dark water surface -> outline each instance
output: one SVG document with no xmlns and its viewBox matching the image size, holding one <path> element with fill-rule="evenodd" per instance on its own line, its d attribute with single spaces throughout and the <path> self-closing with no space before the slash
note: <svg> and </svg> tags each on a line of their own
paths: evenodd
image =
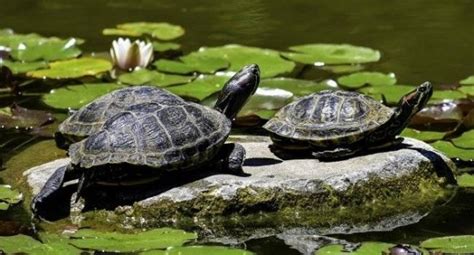
<svg viewBox="0 0 474 255">
<path fill-rule="evenodd" d="M 375 48 L 382 52 L 382 60 L 367 69 L 395 73 L 400 84 L 417 84 L 429 79 L 436 84 L 447 84 L 454 83 L 474 73 L 474 1 L 462 0 L 379 1 L 373 0 L 348 1 L 344 0 L 283 1 L 279 0 L 228 1 L 156 0 L 113 0 L 0 0 L 0 28 L 10 28 L 20 33 L 36 32 L 43 35 L 64 37 L 77 36 L 87 40 L 82 49 L 90 51 L 107 51 L 112 37 L 101 36 L 102 29 L 124 22 L 139 21 L 163 21 L 181 25 L 186 29 L 186 35 L 178 40 L 186 53 L 202 46 L 213 46 L 234 43 L 284 50 L 292 45 L 308 43 L 348 43 Z M 397 229 L 389 233 L 371 233 L 338 237 L 352 241 L 377 240 L 381 241 L 415 243 L 428 237 L 455 234 L 474 234 L 474 221 L 473 216 L 474 193 L 460 192 L 452 201 L 437 210 L 418 224 Z M 249 241 L 246 246 L 259 254 L 299 254 L 275 238 L 268 238 Z"/>
</svg>

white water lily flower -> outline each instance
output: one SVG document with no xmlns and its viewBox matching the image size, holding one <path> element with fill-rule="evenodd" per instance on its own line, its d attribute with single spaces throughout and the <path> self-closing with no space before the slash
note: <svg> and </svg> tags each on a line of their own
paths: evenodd
<svg viewBox="0 0 474 255">
<path fill-rule="evenodd" d="M 114 65 L 123 70 L 130 70 L 135 68 L 140 67 L 144 68 L 149 65 L 153 58 L 153 47 L 151 43 L 146 43 L 143 41 L 137 40 L 132 43 L 128 38 L 124 39 L 120 38 L 112 42 L 112 47 L 110 50 L 110 52 Z"/>
</svg>

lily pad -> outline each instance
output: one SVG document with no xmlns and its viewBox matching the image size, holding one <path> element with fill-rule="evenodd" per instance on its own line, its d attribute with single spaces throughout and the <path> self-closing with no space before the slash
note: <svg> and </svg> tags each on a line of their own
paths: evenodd
<svg viewBox="0 0 474 255">
<path fill-rule="evenodd" d="M 456 177 L 457 181 L 457 182 L 460 187 L 470 188 L 474 188 L 474 175 L 468 174 L 466 173 Z"/>
<path fill-rule="evenodd" d="M 261 71 L 261 77 L 264 78 L 273 77 L 285 73 L 289 73 L 294 69 L 295 63 L 286 60 L 280 57 L 279 52 L 274 50 L 233 44 L 217 47 L 203 47 L 196 52 L 192 53 L 194 58 L 200 57 L 219 58 L 230 63 L 229 70 L 235 72 L 239 70 L 244 66 L 250 64 L 258 64 Z"/>
<path fill-rule="evenodd" d="M 42 234 L 41 236 L 44 238 L 43 243 L 28 236 L 24 235 L 6 236 L 4 237 L 0 236 L 0 250 L 4 251 L 5 253 L 10 254 L 23 253 L 31 255 L 44 255 L 53 254 L 76 255 L 81 254 L 80 250 L 72 246 L 67 243 L 67 239 L 52 235 L 46 235 Z"/>
<path fill-rule="evenodd" d="M 42 100 L 44 103 L 54 108 L 63 109 L 69 109 L 67 108 L 77 109 L 90 102 L 96 98 L 117 89 L 125 87 L 121 85 L 113 83 L 92 83 L 90 84 L 73 85 L 69 86 L 51 90 L 49 94 L 43 95 Z"/>
<path fill-rule="evenodd" d="M 174 75 L 162 73 L 156 71 L 152 71 L 147 69 L 140 69 L 133 72 L 120 75 L 118 79 L 121 83 L 133 85 L 151 85 L 156 86 L 163 87 L 171 85 L 181 84 L 190 82 L 194 77 L 192 76 L 188 76 Z"/>
<path fill-rule="evenodd" d="M 450 142 L 446 141 L 437 141 L 431 144 L 431 146 L 432 146 L 436 149 L 441 151 L 447 155 L 448 157 L 453 158 L 457 157 L 462 159 L 463 160 L 469 160 L 474 159 L 474 149 L 465 149 L 459 148 L 455 146 Z"/>
<path fill-rule="evenodd" d="M 394 85 L 397 81 L 393 73 L 386 74 L 377 72 L 358 72 L 350 75 L 342 76 L 337 79 L 338 83 L 343 87 L 347 88 L 356 89 L 362 87 L 366 85 L 377 86 L 387 86 Z"/>
<path fill-rule="evenodd" d="M 471 76 L 470 76 L 464 79 L 459 82 L 462 85 L 474 85 L 474 75 L 473 75 Z"/>
<path fill-rule="evenodd" d="M 435 141 L 440 140 L 444 137 L 445 133 L 444 132 L 428 131 L 421 131 L 409 128 L 405 128 L 401 134 L 401 136 L 410 137 L 427 142 L 431 142 Z"/>
<path fill-rule="evenodd" d="M 11 204 L 15 204 L 21 201 L 23 197 L 22 194 L 16 191 L 11 189 L 11 186 L 7 185 L 0 185 L 0 204 L 2 204 L 0 210 L 7 210 Z M 0 250 L 2 246 L 0 244 Z"/>
<path fill-rule="evenodd" d="M 203 75 L 189 83 L 181 85 L 166 87 L 166 89 L 173 93 L 186 98 L 192 98 L 200 101 L 209 96 L 221 90 L 224 85 L 230 77 L 226 76 L 208 75 Z"/>
<path fill-rule="evenodd" d="M 367 255 L 382 254 L 382 252 L 388 251 L 392 246 L 393 248 L 394 244 L 374 242 L 364 242 L 360 247 L 353 251 L 352 252 L 344 251 L 344 247 L 341 245 L 328 245 L 323 247 L 315 252 L 315 255 L 339 255 L 343 254 L 362 255 Z"/>
<path fill-rule="evenodd" d="M 423 241 L 420 246 L 427 249 L 441 252 L 446 253 L 461 253 L 465 254 L 470 253 L 474 253 L 474 235 L 461 235 L 459 236 L 452 236 L 433 238 Z"/>
<path fill-rule="evenodd" d="M 415 87 L 406 85 L 395 85 L 391 86 L 387 86 L 365 87 L 360 89 L 359 91 L 370 96 L 373 96 L 382 95 L 385 97 L 386 103 L 390 105 L 394 105 L 398 103 L 401 98 L 406 94 L 415 89 Z"/>
<path fill-rule="evenodd" d="M 234 248 L 230 248 L 222 246 L 185 246 L 183 247 L 171 247 L 164 251 L 152 251 L 140 253 L 142 255 L 162 255 L 160 254 L 167 255 L 253 255 L 254 253 L 244 250 Z"/>
<path fill-rule="evenodd" d="M 161 52 L 163 52 L 173 50 L 179 50 L 181 47 L 181 45 L 177 43 L 167 42 L 158 42 L 154 41 L 152 43 L 154 51 Z"/>
<path fill-rule="evenodd" d="M 364 47 L 357 46 L 346 44 L 308 44 L 289 47 L 291 48 L 289 49 L 296 52 L 282 53 L 283 56 L 289 59 L 300 63 L 320 66 L 324 65 L 339 64 L 357 64 L 362 63 L 375 62 L 379 60 L 381 56 L 380 51 Z"/>
<path fill-rule="evenodd" d="M 259 86 L 261 88 L 277 88 L 282 89 L 288 91 L 292 93 L 296 96 L 299 97 L 307 95 L 324 90 L 335 89 L 335 88 L 331 86 L 326 83 L 318 83 L 313 81 L 281 77 L 281 78 L 262 79 Z"/>
<path fill-rule="evenodd" d="M 431 98 L 434 101 L 440 100 L 455 99 L 461 99 L 466 97 L 466 94 L 465 94 L 458 90 L 437 90 L 435 89 Z"/>
<path fill-rule="evenodd" d="M 35 128 L 49 124 L 53 122 L 54 118 L 52 114 L 45 111 L 28 109 L 20 106 L 16 104 L 12 104 L 14 105 L 4 108 L 0 108 L 0 125 L 4 128 L 13 128 L 17 129 L 22 128 L 30 129 Z"/>
<path fill-rule="evenodd" d="M 192 53 L 188 55 L 183 57 L 182 57 L 177 61 L 162 59 L 155 62 L 154 65 L 160 71 L 173 73 L 186 74 L 194 72 L 205 73 L 213 73 L 219 70 L 227 68 L 229 66 L 229 62 L 221 58 L 202 56 L 196 53 Z"/>
<path fill-rule="evenodd" d="M 265 110 L 277 110 L 289 103 L 293 97 L 293 93 L 289 92 L 289 91 L 277 88 L 259 87 L 254 95 L 252 96 L 239 113 L 238 116 L 240 117 L 252 115 L 257 115 L 258 117 L 258 112 Z M 261 112 L 259 117 L 267 117 L 268 114 L 269 116 L 269 112 Z M 269 119 L 265 118 L 263 119 Z"/>
<path fill-rule="evenodd" d="M 106 252 L 137 252 L 155 249 L 165 249 L 171 246 L 180 246 L 189 241 L 197 238 L 196 234 L 174 229 L 166 228 L 161 228 L 148 231 L 131 234 L 126 234 L 114 232 L 101 232 L 89 229 L 84 229 L 80 230 L 73 235 L 70 241 L 70 243 L 78 248 Z"/>
<path fill-rule="evenodd" d="M 460 88 L 459 87 L 459 91 L 463 93 L 472 97 L 473 95 L 474 97 L 474 86 L 464 86 Z"/>
<path fill-rule="evenodd" d="M 48 66 L 47 62 L 43 61 L 32 62 L 28 62 L 8 61 L 4 61 L 0 64 L 6 66 L 14 73 L 12 74 L 19 74 L 26 73 L 30 71 L 47 68 Z"/>
<path fill-rule="evenodd" d="M 474 130 L 470 130 L 465 132 L 459 137 L 452 139 L 453 144 L 458 147 L 466 149 L 474 149 Z M 473 157 L 474 159 L 474 154 Z"/>
<path fill-rule="evenodd" d="M 117 25 L 117 28 L 109 28 L 103 30 L 103 34 L 107 35 L 130 36 L 135 37 L 141 36 L 145 34 L 151 35 L 153 37 L 162 40 L 170 40 L 175 39 L 184 35 L 185 31 L 183 27 L 163 22 L 156 23 L 152 22 L 133 22 L 131 23 L 125 23 Z"/>
<path fill-rule="evenodd" d="M 38 70 L 29 72 L 28 71 L 27 75 L 34 78 L 66 79 L 79 78 L 85 76 L 94 76 L 112 69 L 112 64 L 108 61 L 103 59 L 91 58 L 81 58 L 79 59 L 67 60 L 54 62 L 49 65 L 49 69 Z"/>
<path fill-rule="evenodd" d="M 21 61 L 30 62 L 42 60 L 51 61 L 62 60 L 74 58 L 81 54 L 81 50 L 76 47 L 77 42 L 76 39 L 71 39 L 67 41 L 48 41 L 41 43 L 23 43 L 12 49 L 11 56 L 15 59 Z"/>
</svg>

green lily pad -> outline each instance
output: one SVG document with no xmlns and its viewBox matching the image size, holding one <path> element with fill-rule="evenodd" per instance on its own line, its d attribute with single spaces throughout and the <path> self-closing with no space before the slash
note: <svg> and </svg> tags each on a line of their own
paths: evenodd
<svg viewBox="0 0 474 255">
<path fill-rule="evenodd" d="M 47 68 L 48 66 L 47 62 L 43 61 L 31 62 L 24 62 L 10 61 L 6 60 L 8 61 L 3 61 L 0 65 L 2 65 L 6 66 L 11 70 L 13 74 L 19 74 L 26 73 L 30 71 Z"/>
<path fill-rule="evenodd" d="M 450 142 L 446 141 L 437 141 L 431 144 L 431 146 L 432 146 L 436 149 L 445 153 L 448 157 L 453 158 L 457 157 L 462 159 L 465 160 L 469 160 L 474 159 L 474 149 L 465 149 L 459 148 L 455 146 Z"/>
<path fill-rule="evenodd" d="M 456 177 L 458 186 L 468 188 L 474 188 L 474 175 L 468 174 L 463 174 L 461 175 Z"/>
<path fill-rule="evenodd" d="M 377 86 L 387 86 L 394 85 L 397 81 L 393 73 L 387 74 L 376 72 L 358 72 L 350 75 L 342 76 L 337 79 L 338 83 L 343 87 L 347 88 L 356 89 L 362 87 L 366 85 Z"/>
<path fill-rule="evenodd" d="M 397 104 L 402 97 L 416 88 L 416 87 L 405 85 L 395 85 L 391 86 L 387 86 L 365 87 L 360 89 L 359 92 L 366 94 L 370 96 L 374 97 L 382 95 L 384 96 L 386 101 L 388 105 L 393 105 Z"/>
<path fill-rule="evenodd" d="M 49 69 L 38 70 L 29 72 L 28 71 L 27 75 L 34 78 L 66 79 L 75 78 L 79 78 L 85 76 L 94 76 L 112 69 L 112 64 L 108 61 L 103 59 L 91 58 L 82 58 L 78 59 L 68 60 L 54 62 L 49 65 Z"/>
<path fill-rule="evenodd" d="M 241 117 L 252 115 L 256 115 L 260 117 L 267 117 L 269 114 L 269 112 L 261 112 L 263 110 L 277 110 L 289 103 L 293 97 L 293 93 L 289 92 L 289 91 L 277 88 L 259 87 L 256 92 L 249 100 L 244 106 L 239 113 L 238 116 Z M 260 113 L 260 116 L 256 113 Z M 264 119 L 269 119 L 267 118 L 261 118 Z"/>
<path fill-rule="evenodd" d="M 107 35 L 130 36 L 135 37 L 141 36 L 145 34 L 151 35 L 153 37 L 162 40 L 170 40 L 175 39 L 184 35 L 185 31 L 183 27 L 163 22 L 156 23 L 152 22 L 133 22 L 131 23 L 125 23 L 117 25 L 117 28 L 109 28 L 103 30 L 103 34 Z"/>
<path fill-rule="evenodd" d="M 5 253 L 10 254 L 23 253 L 31 255 L 46 255 L 53 254 L 76 255 L 81 254 L 81 250 L 78 249 L 68 244 L 66 239 L 58 236 L 41 234 L 42 240 L 44 237 L 43 243 L 30 237 L 25 235 L 5 236 L 0 236 L 0 250 L 4 251 Z"/>
<path fill-rule="evenodd" d="M 462 85 L 474 85 L 474 75 L 473 75 L 471 76 L 470 76 L 464 79 L 459 82 Z"/>
<path fill-rule="evenodd" d="M 474 149 L 474 130 L 471 130 L 464 132 L 462 135 L 456 138 L 452 139 L 452 142 L 455 146 L 466 149 Z"/>
<path fill-rule="evenodd" d="M 473 97 L 474 95 L 474 86 L 464 86 L 458 89 L 458 90 L 465 94 L 470 96 Z"/>
<path fill-rule="evenodd" d="M 458 90 L 437 90 L 435 89 L 431 98 L 432 99 L 436 101 L 436 99 L 442 100 L 451 99 L 461 99 L 466 97 L 466 94 L 465 94 Z"/>
<path fill-rule="evenodd" d="M 173 73 L 186 74 L 194 72 L 205 73 L 213 73 L 219 70 L 227 68 L 230 65 L 227 61 L 221 58 L 202 56 L 195 53 L 190 54 L 182 57 L 177 61 L 162 59 L 157 61 L 153 64 L 160 71 Z"/>
<path fill-rule="evenodd" d="M 74 85 L 51 90 L 49 94 L 43 95 L 42 100 L 44 103 L 54 108 L 63 109 L 69 109 L 67 108 L 77 109 L 99 97 L 110 92 L 114 90 L 119 89 L 125 86 L 113 83 L 92 83 L 88 84 Z"/>
<path fill-rule="evenodd" d="M 226 61 L 230 64 L 229 70 L 235 72 L 240 70 L 244 66 L 250 64 L 258 64 L 261 71 L 261 77 L 264 78 L 273 77 L 285 73 L 291 72 L 295 68 L 295 63 L 286 60 L 280 57 L 279 52 L 274 50 L 232 44 L 218 47 L 202 47 L 199 51 L 192 53 L 194 58 L 200 57 L 219 58 Z"/>
<path fill-rule="evenodd" d="M 365 47 L 355 46 L 347 44 L 308 44 L 289 47 L 291 48 L 289 49 L 296 52 L 282 53 L 283 56 L 289 59 L 300 63 L 314 65 L 343 64 L 353 64 L 375 62 L 379 60 L 381 56 L 380 52 L 376 50 Z"/>
<path fill-rule="evenodd" d="M 354 251 L 352 252 L 347 252 L 343 251 L 343 246 L 334 244 L 335 245 L 328 245 L 323 247 L 315 252 L 315 255 L 339 255 L 343 254 L 362 255 L 367 255 L 382 254 L 383 251 L 387 252 L 390 248 L 394 246 L 394 244 L 374 242 L 364 242 L 361 246 Z"/>
<path fill-rule="evenodd" d="M 63 60 L 68 59 L 75 58 L 81 54 L 81 50 L 76 47 L 77 39 L 71 39 L 68 41 L 47 41 L 43 43 L 24 43 L 17 47 L 12 49 L 11 56 L 15 59 L 21 61 L 30 62 L 42 60 L 50 61 Z"/>
<path fill-rule="evenodd" d="M 409 137 L 413 138 L 427 142 L 431 142 L 435 141 L 440 140 L 444 137 L 445 133 L 444 132 L 428 131 L 421 131 L 409 128 L 405 128 L 401 134 L 401 136 Z"/>
<path fill-rule="evenodd" d="M 452 236 L 433 238 L 423 241 L 420 246 L 427 249 L 441 252 L 446 253 L 461 253 L 465 254 L 470 253 L 474 253 L 474 235 L 461 235 L 459 236 Z"/>
<path fill-rule="evenodd" d="M 156 86 L 163 87 L 171 85 L 181 84 L 190 82 L 194 77 L 192 76 L 186 76 L 166 74 L 155 71 L 153 71 L 146 69 L 141 69 L 128 73 L 120 75 L 118 79 L 121 83 L 133 85 L 151 85 Z"/>
<path fill-rule="evenodd" d="M 140 253 L 142 255 L 162 255 L 160 254 L 167 255 L 250 255 L 255 254 L 249 251 L 221 246 L 185 246 L 183 247 L 171 247 L 164 251 L 151 251 Z"/>
<path fill-rule="evenodd" d="M 181 45 L 177 43 L 167 42 L 159 42 L 153 41 L 152 43 L 154 51 L 161 52 L 163 52 L 173 50 L 179 50 L 181 47 Z"/>
<path fill-rule="evenodd" d="M 21 201 L 23 197 L 22 194 L 16 191 L 11 189 L 11 186 L 7 185 L 0 185 L 0 203 L 2 204 L 0 210 L 7 210 L 11 204 L 15 204 Z M 0 250 L 2 246 L 0 244 Z"/>
<path fill-rule="evenodd" d="M 84 229 L 80 230 L 73 235 L 70 241 L 70 243 L 78 248 L 106 252 L 137 252 L 158 249 L 165 249 L 171 246 L 180 246 L 189 241 L 197 238 L 196 234 L 174 229 L 166 228 L 161 228 L 148 231 L 131 234 L 126 234 L 114 232 L 101 232 L 89 229 Z"/>
<path fill-rule="evenodd" d="M 166 87 L 166 89 L 173 93 L 186 98 L 192 98 L 200 101 L 209 96 L 221 90 L 224 85 L 230 77 L 226 76 L 207 75 L 203 75 L 189 83 L 181 85 Z"/>
<path fill-rule="evenodd" d="M 277 88 L 282 89 L 288 91 L 292 93 L 296 96 L 299 97 L 307 95 L 324 90 L 335 89 L 335 88 L 331 86 L 326 83 L 318 83 L 313 81 L 281 77 L 281 78 L 262 79 L 259 86 L 261 88 L 265 87 L 266 88 Z"/>
</svg>

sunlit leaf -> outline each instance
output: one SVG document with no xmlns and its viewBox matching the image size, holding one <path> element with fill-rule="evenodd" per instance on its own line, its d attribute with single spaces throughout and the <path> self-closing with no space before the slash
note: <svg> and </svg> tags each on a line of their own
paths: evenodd
<svg viewBox="0 0 474 255">
<path fill-rule="evenodd" d="M 444 132 L 428 131 L 421 131 L 409 128 L 405 128 L 401 134 L 401 136 L 414 138 L 420 140 L 427 142 L 431 142 L 439 140 L 443 138 L 445 134 Z"/>
<path fill-rule="evenodd" d="M 316 65 L 333 64 L 353 64 L 375 62 L 380 59 L 380 52 L 366 47 L 362 47 L 345 44 L 308 44 L 289 47 L 294 52 L 284 53 L 282 55 L 287 58 L 294 61 L 306 64 Z"/>
<path fill-rule="evenodd" d="M 465 254 L 470 253 L 474 253 L 474 235 L 463 235 L 459 236 L 450 236 L 434 238 L 429 239 L 422 242 L 420 246 L 430 250 L 434 250 L 446 253 L 461 253 Z"/>
<path fill-rule="evenodd" d="M 461 187 L 470 188 L 474 188 L 474 175 L 470 174 L 461 174 L 463 175 L 457 176 L 457 184 Z"/>
<path fill-rule="evenodd" d="M 435 100 L 438 99 L 442 100 L 449 99 L 461 99 L 466 97 L 466 94 L 465 94 L 458 90 L 437 90 L 435 89 L 431 98 Z"/>
<path fill-rule="evenodd" d="M 49 65 L 49 69 L 47 69 L 32 71 L 27 73 L 28 76 L 36 78 L 64 79 L 73 78 L 77 78 L 85 76 L 93 76 L 107 71 L 112 69 L 112 64 L 108 61 L 103 59 L 91 58 L 81 58 L 79 59 L 67 60 L 54 62 Z"/>
<path fill-rule="evenodd" d="M 40 235 L 46 239 L 41 243 L 40 241 L 36 240 L 31 237 L 25 235 L 5 236 L 7 237 L 0 236 L 0 249 L 8 254 L 24 253 L 31 255 L 47 255 L 51 254 L 72 255 L 77 255 L 82 254 L 80 250 L 72 246 L 67 243 L 67 239 L 58 237 L 60 236 L 53 237 L 53 235 L 45 234 Z"/>
<path fill-rule="evenodd" d="M 47 62 L 43 61 L 32 62 L 28 62 L 8 61 L 3 61 L 3 63 L 0 63 L 11 69 L 11 71 L 15 74 L 19 74 L 26 73 L 30 71 L 47 68 L 48 66 Z"/>
<path fill-rule="evenodd" d="M 250 64 L 258 64 L 260 68 L 262 78 L 271 77 L 282 74 L 291 72 L 294 68 L 295 64 L 280 57 L 279 52 L 274 50 L 232 44 L 219 47 L 203 47 L 198 51 L 193 53 L 194 57 L 200 57 L 219 58 L 226 61 L 230 64 L 229 70 L 235 72 L 240 70 L 244 66 Z"/>
<path fill-rule="evenodd" d="M 5 210 L 8 209 L 9 205 L 14 204 L 15 204 L 21 201 L 23 197 L 22 194 L 16 191 L 11 189 L 11 186 L 7 185 L 0 185 L 0 203 L 3 205 L 1 210 Z M 1 250 L 1 246 L 0 244 L 0 248 Z"/>
<path fill-rule="evenodd" d="M 339 77 L 337 80 L 340 85 L 346 88 L 350 88 L 355 89 L 362 87 L 366 85 L 379 86 L 387 86 L 394 85 L 397 81 L 393 73 L 387 74 L 376 72 L 360 72 L 348 75 Z"/>
<path fill-rule="evenodd" d="M 313 81 L 281 77 L 281 78 L 262 79 L 259 86 L 261 88 L 277 88 L 282 89 L 288 91 L 292 93 L 298 97 L 307 95 L 324 90 L 335 89 L 335 88 L 331 86 L 326 83 L 318 83 Z"/>
<path fill-rule="evenodd" d="M 227 68 L 230 65 L 227 61 L 221 58 L 204 56 L 194 53 L 182 57 L 177 61 L 163 59 L 159 60 L 154 63 L 158 70 L 173 73 L 186 74 L 194 72 L 205 73 L 213 73 L 219 70 Z"/>
<path fill-rule="evenodd" d="M 181 45 L 177 43 L 167 42 L 161 42 L 153 41 L 152 43 L 154 51 L 161 52 L 163 52 L 173 50 L 179 50 L 181 47 Z"/>
<path fill-rule="evenodd" d="M 90 84 L 73 85 L 56 89 L 54 89 L 48 94 L 43 95 L 42 100 L 44 103 L 54 108 L 65 109 L 71 108 L 73 109 L 77 109 L 86 104 L 90 102 L 96 98 L 117 89 L 125 87 L 121 85 L 113 83 L 93 83 Z"/>
<path fill-rule="evenodd" d="M 461 86 L 463 87 L 459 88 L 459 92 L 460 91 L 465 94 L 470 96 L 474 96 L 474 86 Z"/>
<path fill-rule="evenodd" d="M 146 69 L 141 69 L 128 73 L 120 75 L 118 79 L 121 83 L 133 85 L 150 85 L 162 87 L 190 82 L 194 77 L 192 76 L 172 75 Z"/>
<path fill-rule="evenodd" d="M 72 236 L 70 243 L 79 248 L 86 249 L 109 252 L 136 252 L 157 249 L 164 249 L 171 246 L 180 246 L 189 241 L 197 238 L 196 234 L 174 229 L 166 228 L 162 228 L 143 232 L 139 232 L 131 234 L 126 234 L 114 232 L 104 232 L 88 229 L 84 229 L 80 230 Z"/>
<path fill-rule="evenodd" d="M 457 157 L 466 160 L 474 159 L 474 149 L 465 149 L 459 148 L 455 146 L 450 142 L 446 141 L 437 141 L 431 144 L 431 146 L 432 146 L 436 149 L 446 154 L 448 157 L 453 158 Z"/>
<path fill-rule="evenodd" d="M 361 246 L 354 251 L 350 252 L 344 251 L 344 249 L 342 245 L 335 245 L 337 244 L 329 245 L 325 246 L 315 252 L 315 255 L 340 255 L 344 254 L 361 255 L 367 255 L 382 254 L 382 252 L 387 252 L 390 248 L 394 246 L 394 244 L 385 243 L 371 242 L 364 242 Z"/>
<path fill-rule="evenodd" d="M 208 75 L 206 76 L 201 76 L 189 83 L 181 85 L 166 87 L 166 89 L 175 94 L 187 98 L 192 98 L 200 101 L 209 96 L 221 90 L 224 85 L 230 77 L 224 76 Z"/>
<path fill-rule="evenodd" d="M 474 149 L 474 130 L 471 130 L 464 132 L 462 135 L 456 138 L 452 139 L 453 144 L 458 147 L 468 149 Z M 472 157 L 474 158 L 474 154 Z"/>
<path fill-rule="evenodd" d="M 470 76 L 464 79 L 459 82 L 462 85 L 474 85 L 474 75 L 473 75 L 471 76 Z"/>
<path fill-rule="evenodd" d="M 103 34 L 106 35 L 131 36 L 136 37 L 141 36 L 146 34 L 150 35 L 155 38 L 162 40 L 170 40 L 175 39 L 182 36 L 185 32 L 184 28 L 180 26 L 162 22 L 157 23 L 153 22 L 134 22 L 130 23 L 125 23 L 117 25 L 117 28 L 108 28 L 103 30 Z"/>
</svg>

